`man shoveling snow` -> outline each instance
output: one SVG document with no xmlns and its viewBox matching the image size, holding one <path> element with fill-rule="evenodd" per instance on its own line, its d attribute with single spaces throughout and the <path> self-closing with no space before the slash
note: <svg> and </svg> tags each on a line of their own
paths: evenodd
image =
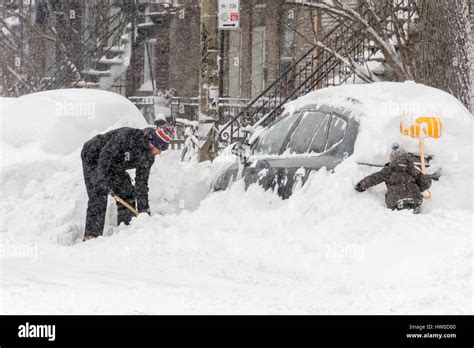
<svg viewBox="0 0 474 348">
<path fill-rule="evenodd" d="M 413 209 L 413 213 L 419 213 L 423 199 L 422 192 L 431 188 L 431 179 L 429 175 L 425 175 L 417 170 L 410 155 L 396 144 L 394 144 L 390 157 L 390 162 L 380 171 L 372 174 L 357 183 L 355 189 L 359 192 L 363 192 L 368 188 L 379 184 L 385 182 L 387 189 L 385 199 L 387 207 L 393 210 Z"/>
<path fill-rule="evenodd" d="M 84 178 L 88 196 L 84 241 L 101 236 L 103 232 L 107 203 L 107 195 L 111 194 L 117 201 L 117 224 L 123 223 L 128 224 L 136 213 L 149 213 L 148 190 L 148 182 L 151 166 L 153 165 L 155 156 L 168 149 L 170 140 L 163 130 L 150 128 L 142 129 L 123 127 L 96 136 L 84 144 L 81 154 Z M 128 169 L 136 169 L 135 186 L 132 184 L 130 176 L 127 172 Z"/>
</svg>

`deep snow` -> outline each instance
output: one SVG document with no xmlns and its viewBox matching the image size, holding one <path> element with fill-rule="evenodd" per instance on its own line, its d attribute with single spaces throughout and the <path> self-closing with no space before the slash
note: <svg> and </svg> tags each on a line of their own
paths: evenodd
<svg viewBox="0 0 474 348">
<path fill-rule="evenodd" d="M 62 118 L 37 125 L 20 117 L 41 111 L 36 100 L 22 113 L 15 108 L 16 101 L 9 101 L 2 113 L 2 159 L 1 196 L 0 254 L 1 258 L 1 313 L 68 314 L 255 313 L 369 314 L 472 313 L 473 217 L 472 203 L 452 199 L 473 189 L 472 161 L 459 172 L 448 170 L 432 188 L 433 201 L 425 204 L 423 214 L 417 216 L 405 211 L 393 212 L 385 208 L 383 200 L 385 188 L 381 185 L 361 194 L 353 190 L 354 182 L 375 169 L 355 164 L 355 160 L 344 161 L 332 175 L 323 170 L 315 174 L 304 187 L 286 201 L 253 185 L 245 192 L 242 182 L 236 182 L 226 191 L 208 195 L 207 190 L 211 169 L 209 163 L 183 163 L 178 161 L 179 153 L 170 151 L 157 158 L 150 177 L 150 198 L 153 216 L 139 216 L 128 226 L 114 227 L 114 204 L 110 199 L 105 237 L 85 243 L 73 241 L 81 236 L 85 215 L 86 200 L 79 155 L 81 142 L 98 133 L 125 124 L 138 127 L 144 126 L 137 110 L 123 98 L 106 92 L 80 91 L 87 100 L 94 100 L 96 111 L 92 122 L 79 129 L 74 123 L 82 123 L 80 116 L 70 118 L 68 128 L 77 130 L 73 139 L 66 139 L 69 131 L 59 132 Z M 30 133 L 38 126 L 43 126 L 41 132 L 53 131 L 59 138 L 39 138 Z M 7 129 L 23 129 L 27 139 L 16 144 Z M 61 91 L 54 96 L 61 102 L 74 98 Z M 67 151 L 62 147 L 62 138 L 70 144 Z M 36 149 L 35 158 L 28 156 L 29 149 Z"/>
</svg>

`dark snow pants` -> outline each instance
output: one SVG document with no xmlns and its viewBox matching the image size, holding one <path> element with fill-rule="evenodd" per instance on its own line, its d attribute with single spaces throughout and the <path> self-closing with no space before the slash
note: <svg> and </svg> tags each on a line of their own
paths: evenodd
<svg viewBox="0 0 474 348">
<path fill-rule="evenodd" d="M 96 237 L 102 235 L 104 228 L 107 204 L 107 199 L 109 192 L 108 188 L 102 183 L 98 181 L 97 170 L 97 163 L 88 158 L 87 154 L 81 155 L 83 168 L 84 179 L 88 196 L 88 203 L 86 215 L 85 236 L 91 236 Z M 119 196 L 134 208 L 135 206 L 135 199 L 134 188 L 132 184 L 131 179 L 128 173 L 124 171 L 121 173 L 114 173 L 111 177 L 112 186 L 110 190 Z M 129 224 L 134 214 L 120 203 L 116 201 L 117 207 L 117 225 L 123 222 Z"/>
</svg>

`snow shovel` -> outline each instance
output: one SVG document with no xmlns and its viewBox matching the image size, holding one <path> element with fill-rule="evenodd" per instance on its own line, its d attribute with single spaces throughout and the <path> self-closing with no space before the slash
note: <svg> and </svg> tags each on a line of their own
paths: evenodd
<svg viewBox="0 0 474 348">
<path fill-rule="evenodd" d="M 421 171 L 423 175 L 425 172 L 424 142 L 424 137 L 430 137 L 435 139 L 440 137 L 442 133 L 442 124 L 440 119 L 435 117 L 420 117 L 415 120 L 415 124 L 412 124 L 406 127 L 403 124 L 403 122 L 400 123 L 400 133 L 403 135 L 407 135 L 413 138 L 419 138 Z M 426 190 L 427 194 L 423 194 L 423 198 L 427 200 L 431 199 L 431 194 L 429 190 Z"/>
<path fill-rule="evenodd" d="M 124 206 L 129 210 L 135 214 L 136 217 L 138 215 L 138 211 L 130 205 L 119 196 L 114 194 L 112 194 L 113 198 L 118 202 L 122 204 Z"/>
</svg>

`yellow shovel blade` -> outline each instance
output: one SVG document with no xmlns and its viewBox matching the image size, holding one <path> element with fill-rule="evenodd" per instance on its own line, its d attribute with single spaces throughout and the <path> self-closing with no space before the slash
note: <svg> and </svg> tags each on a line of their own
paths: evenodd
<svg viewBox="0 0 474 348">
<path fill-rule="evenodd" d="M 414 124 L 406 125 L 401 122 L 400 125 L 400 133 L 403 135 L 407 135 L 411 137 L 418 138 L 421 136 L 424 137 L 439 138 L 442 133 L 442 124 L 440 119 L 435 117 L 420 117 L 416 119 Z"/>
</svg>

